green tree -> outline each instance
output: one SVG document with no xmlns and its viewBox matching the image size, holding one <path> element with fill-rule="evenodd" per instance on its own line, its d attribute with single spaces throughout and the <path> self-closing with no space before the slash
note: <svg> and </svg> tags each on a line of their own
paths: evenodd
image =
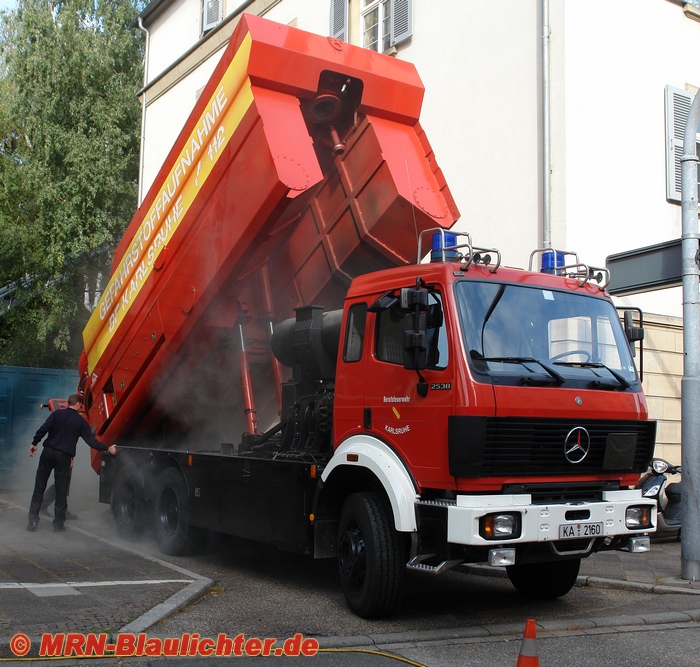
<svg viewBox="0 0 700 667">
<path fill-rule="evenodd" d="M 81 331 L 88 318 L 95 291 L 107 281 L 112 252 L 136 208 L 140 125 L 140 105 L 136 94 L 142 83 L 143 33 L 128 26 L 143 7 L 138 0 L 71 0 L 53 3 L 48 0 L 19 0 L 17 9 L 0 17 L 0 288 L 0 364 L 75 367 L 82 346 Z"/>
</svg>

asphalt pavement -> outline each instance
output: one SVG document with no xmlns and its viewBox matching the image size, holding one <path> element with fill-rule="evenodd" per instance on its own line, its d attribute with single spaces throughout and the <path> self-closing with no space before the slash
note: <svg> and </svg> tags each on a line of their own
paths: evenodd
<svg viewBox="0 0 700 667">
<path fill-rule="evenodd" d="M 12 638 L 22 634 L 36 647 L 44 633 L 104 633 L 111 635 L 120 632 L 137 634 L 207 593 L 214 584 L 211 580 L 155 557 L 103 538 L 80 527 L 80 521 L 66 521 L 66 532 L 54 533 L 51 517 L 41 516 L 37 531 L 27 532 L 27 508 L 0 497 L 0 658 L 8 658 L 14 654 L 10 649 Z"/>
<path fill-rule="evenodd" d="M 20 655 L 29 647 L 27 658 L 36 657 L 43 637 L 67 633 L 107 637 L 110 644 L 120 635 L 148 633 L 149 628 L 216 589 L 216 582 L 210 579 L 105 536 L 108 532 L 93 530 L 94 522 L 68 521 L 65 533 L 54 533 L 50 518 L 43 517 L 36 532 L 27 531 L 27 511 L 22 494 L 2 493 L 0 497 L 0 660 L 4 661 Z M 606 628 L 668 624 L 692 625 L 700 619 L 700 583 L 680 580 L 680 542 L 652 543 L 652 550 L 644 555 L 619 552 L 600 553 L 583 560 L 578 585 L 585 586 L 688 596 L 684 611 L 648 614 L 640 609 L 639 615 L 538 621 L 538 633 L 556 633 L 573 629 L 603 632 Z M 480 641 L 486 638 L 506 637 L 512 640 L 523 635 L 522 624 L 493 624 L 397 633 L 318 637 L 320 647 L 328 651 L 352 648 L 379 652 L 415 643 Z M 504 570 L 479 566 L 461 566 L 472 574 L 495 577 L 505 576 Z M 94 511 L 109 520 L 107 506 L 96 506 Z"/>
</svg>

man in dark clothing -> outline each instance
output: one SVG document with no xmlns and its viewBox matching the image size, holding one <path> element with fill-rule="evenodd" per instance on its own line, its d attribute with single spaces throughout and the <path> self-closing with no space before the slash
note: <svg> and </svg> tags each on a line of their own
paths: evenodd
<svg viewBox="0 0 700 667">
<path fill-rule="evenodd" d="M 45 491 L 40 511 L 41 515 L 50 516 L 49 506 L 54 503 L 56 494 L 55 491 L 55 481 Z M 66 512 L 66 520 L 77 520 L 78 516 L 67 509 Z M 72 469 L 73 459 L 71 463 L 71 468 L 68 480 L 67 489 L 67 499 L 70 493 L 70 481 L 72 473 Z"/>
<path fill-rule="evenodd" d="M 68 398 L 68 407 L 51 413 L 46 421 L 37 431 L 30 446 L 30 456 L 34 456 L 37 450 L 37 445 L 48 433 L 40 459 L 36 475 L 34 490 L 30 506 L 27 530 L 34 531 L 38 527 L 39 513 L 48 479 L 53 470 L 54 475 L 56 495 L 54 507 L 54 531 L 59 532 L 65 530 L 64 524 L 66 517 L 68 485 L 71 471 L 71 460 L 75 456 L 77 439 L 81 437 L 91 447 L 100 451 L 106 451 L 114 455 L 116 451 L 116 445 L 108 447 L 96 439 L 87 422 L 79 413 L 81 399 L 76 393 Z"/>
</svg>

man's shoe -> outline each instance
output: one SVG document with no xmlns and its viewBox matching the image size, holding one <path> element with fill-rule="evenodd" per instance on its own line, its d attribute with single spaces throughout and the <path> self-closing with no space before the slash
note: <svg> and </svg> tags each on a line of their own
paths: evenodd
<svg viewBox="0 0 700 667">
<path fill-rule="evenodd" d="M 67 520 L 77 520 L 78 518 L 78 516 L 68 511 L 66 511 L 65 515 Z"/>
<path fill-rule="evenodd" d="M 38 521 L 36 521 L 30 520 L 27 526 L 26 530 L 30 532 L 33 532 L 37 530 L 38 526 Z"/>
<path fill-rule="evenodd" d="M 54 532 L 65 532 L 66 530 L 65 526 L 62 524 L 55 524 L 54 527 Z"/>
</svg>

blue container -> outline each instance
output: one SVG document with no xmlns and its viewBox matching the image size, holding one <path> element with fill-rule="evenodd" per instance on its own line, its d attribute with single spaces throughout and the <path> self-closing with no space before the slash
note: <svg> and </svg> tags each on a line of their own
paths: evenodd
<svg viewBox="0 0 700 667">
<path fill-rule="evenodd" d="M 444 261 L 457 261 L 458 257 L 458 253 L 457 250 L 451 247 L 457 245 L 457 234 L 448 232 L 442 233 L 438 233 L 433 234 L 432 241 L 431 262 L 442 262 L 444 257 Z M 449 248 L 443 252 L 443 238 L 444 240 L 444 247 Z"/>
<path fill-rule="evenodd" d="M 541 267 L 541 272 L 551 274 L 556 274 L 556 269 L 564 266 L 564 253 L 552 251 L 550 252 L 546 252 L 542 254 Z"/>
</svg>

